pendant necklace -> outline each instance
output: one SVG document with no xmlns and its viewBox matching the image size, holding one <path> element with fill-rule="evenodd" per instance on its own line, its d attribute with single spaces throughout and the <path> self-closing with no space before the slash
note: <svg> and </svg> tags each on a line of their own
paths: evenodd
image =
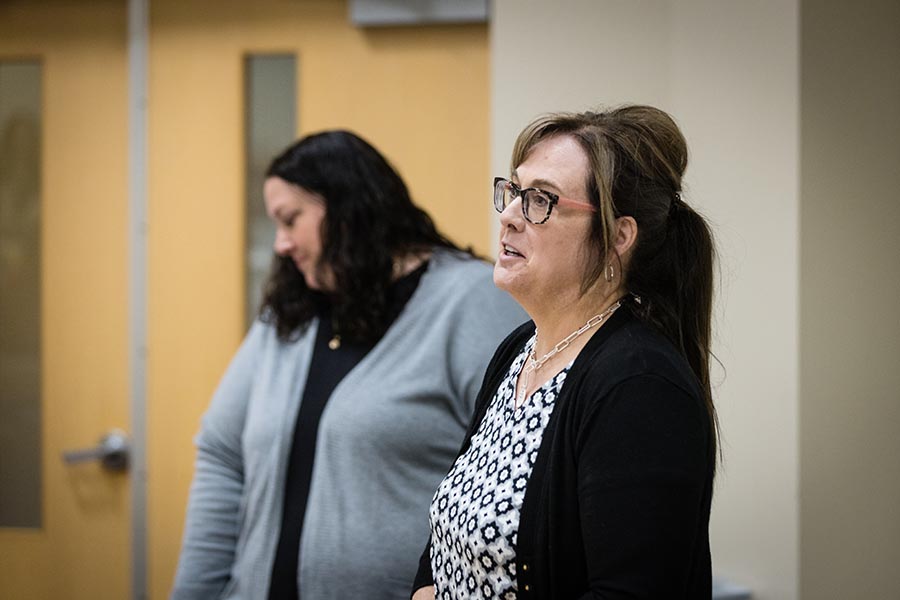
<svg viewBox="0 0 900 600">
<path fill-rule="evenodd" d="M 329 349 L 334 351 L 341 347 L 341 337 L 339 331 L 338 333 L 337 325 L 334 319 L 332 319 L 332 329 L 333 335 L 328 344 Z"/>
<path fill-rule="evenodd" d="M 329 340 L 328 345 L 329 349 L 336 350 L 340 348 L 341 344 L 341 339 L 339 334 L 336 334 Z"/>
<path fill-rule="evenodd" d="M 553 349 L 538 360 L 534 350 L 537 344 L 538 330 L 535 331 L 535 342 L 526 359 L 527 363 L 522 371 L 524 379 L 521 383 L 516 404 L 516 408 L 524 402 L 531 379 L 531 373 L 538 370 L 551 358 L 566 348 L 577 338 L 587 331 L 599 325 L 611 315 L 621 306 L 621 301 L 617 301 L 602 312 L 592 317 L 583 325 L 555 345 Z"/>
</svg>

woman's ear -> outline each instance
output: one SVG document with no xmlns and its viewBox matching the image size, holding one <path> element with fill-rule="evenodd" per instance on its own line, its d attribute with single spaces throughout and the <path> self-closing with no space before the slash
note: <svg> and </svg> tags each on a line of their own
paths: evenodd
<svg viewBox="0 0 900 600">
<path fill-rule="evenodd" d="M 626 263 L 629 261 L 630 255 L 636 241 L 638 233 L 638 227 L 634 218 L 630 216 L 624 216 L 616 219 L 616 230 L 614 240 L 614 251 L 620 258 L 620 260 Z"/>
</svg>

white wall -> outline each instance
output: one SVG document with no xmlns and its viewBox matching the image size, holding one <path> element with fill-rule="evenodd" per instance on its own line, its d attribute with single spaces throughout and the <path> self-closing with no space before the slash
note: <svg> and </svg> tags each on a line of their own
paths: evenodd
<svg viewBox="0 0 900 600">
<path fill-rule="evenodd" d="M 798 421 L 799 0 L 724 2 L 717 0 L 547 0 L 494 0 L 492 18 L 492 166 L 495 174 L 508 173 L 510 149 L 517 133 L 533 116 L 543 111 L 575 110 L 627 102 L 650 103 L 670 112 L 683 127 L 692 154 L 685 187 L 687 199 L 710 216 L 719 242 L 721 276 L 714 350 L 726 368 L 714 370 L 725 460 L 718 477 L 711 527 L 715 573 L 750 587 L 759 600 L 796 598 L 798 591 Z"/>
</svg>

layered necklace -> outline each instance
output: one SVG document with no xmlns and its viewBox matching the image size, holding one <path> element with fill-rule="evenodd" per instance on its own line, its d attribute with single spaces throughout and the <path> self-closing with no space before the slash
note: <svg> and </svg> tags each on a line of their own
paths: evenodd
<svg viewBox="0 0 900 600">
<path fill-rule="evenodd" d="M 538 330 L 535 331 L 535 342 L 526 359 L 526 364 L 522 372 L 523 379 L 517 399 L 516 407 L 520 406 L 524 401 L 531 379 L 531 375 L 538 370 L 553 357 L 565 349 L 577 338 L 589 330 L 599 325 L 610 317 L 621 305 L 621 301 L 617 301 L 600 313 L 592 317 L 583 325 L 571 333 L 555 345 L 552 350 L 539 359 L 536 358 L 535 349 L 537 342 Z"/>
</svg>

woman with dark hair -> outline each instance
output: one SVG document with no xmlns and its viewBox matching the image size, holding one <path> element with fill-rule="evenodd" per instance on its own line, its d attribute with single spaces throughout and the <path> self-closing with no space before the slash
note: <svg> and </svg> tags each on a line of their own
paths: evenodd
<svg viewBox="0 0 900 600">
<path fill-rule="evenodd" d="M 489 266 L 458 248 L 438 232 L 427 214 L 414 205 L 401 178 L 376 149 L 351 132 L 331 131 L 302 138 L 272 162 L 263 188 L 267 212 L 277 225 L 273 271 L 267 285 L 259 320 L 254 324 L 216 391 L 197 438 L 198 455 L 173 599 L 405 598 L 427 530 L 428 501 L 462 441 L 485 366 L 498 341 L 526 318 L 517 305 L 491 283 Z"/>
<path fill-rule="evenodd" d="M 502 342 L 489 365 L 462 451 L 434 496 L 431 507 L 431 537 L 416 579 L 414 598 L 526 598 L 568 600 L 579 598 L 680 599 L 711 598 L 711 573 L 708 528 L 716 456 L 717 425 L 709 377 L 714 248 L 707 222 L 681 198 L 682 178 L 688 161 L 684 137 L 668 114 L 648 106 L 627 106 L 601 113 L 553 114 L 538 118 L 520 134 L 514 148 L 511 175 L 494 181 L 494 202 L 501 220 L 500 255 L 493 274 L 496 285 L 510 292 L 532 318 Z"/>
</svg>

